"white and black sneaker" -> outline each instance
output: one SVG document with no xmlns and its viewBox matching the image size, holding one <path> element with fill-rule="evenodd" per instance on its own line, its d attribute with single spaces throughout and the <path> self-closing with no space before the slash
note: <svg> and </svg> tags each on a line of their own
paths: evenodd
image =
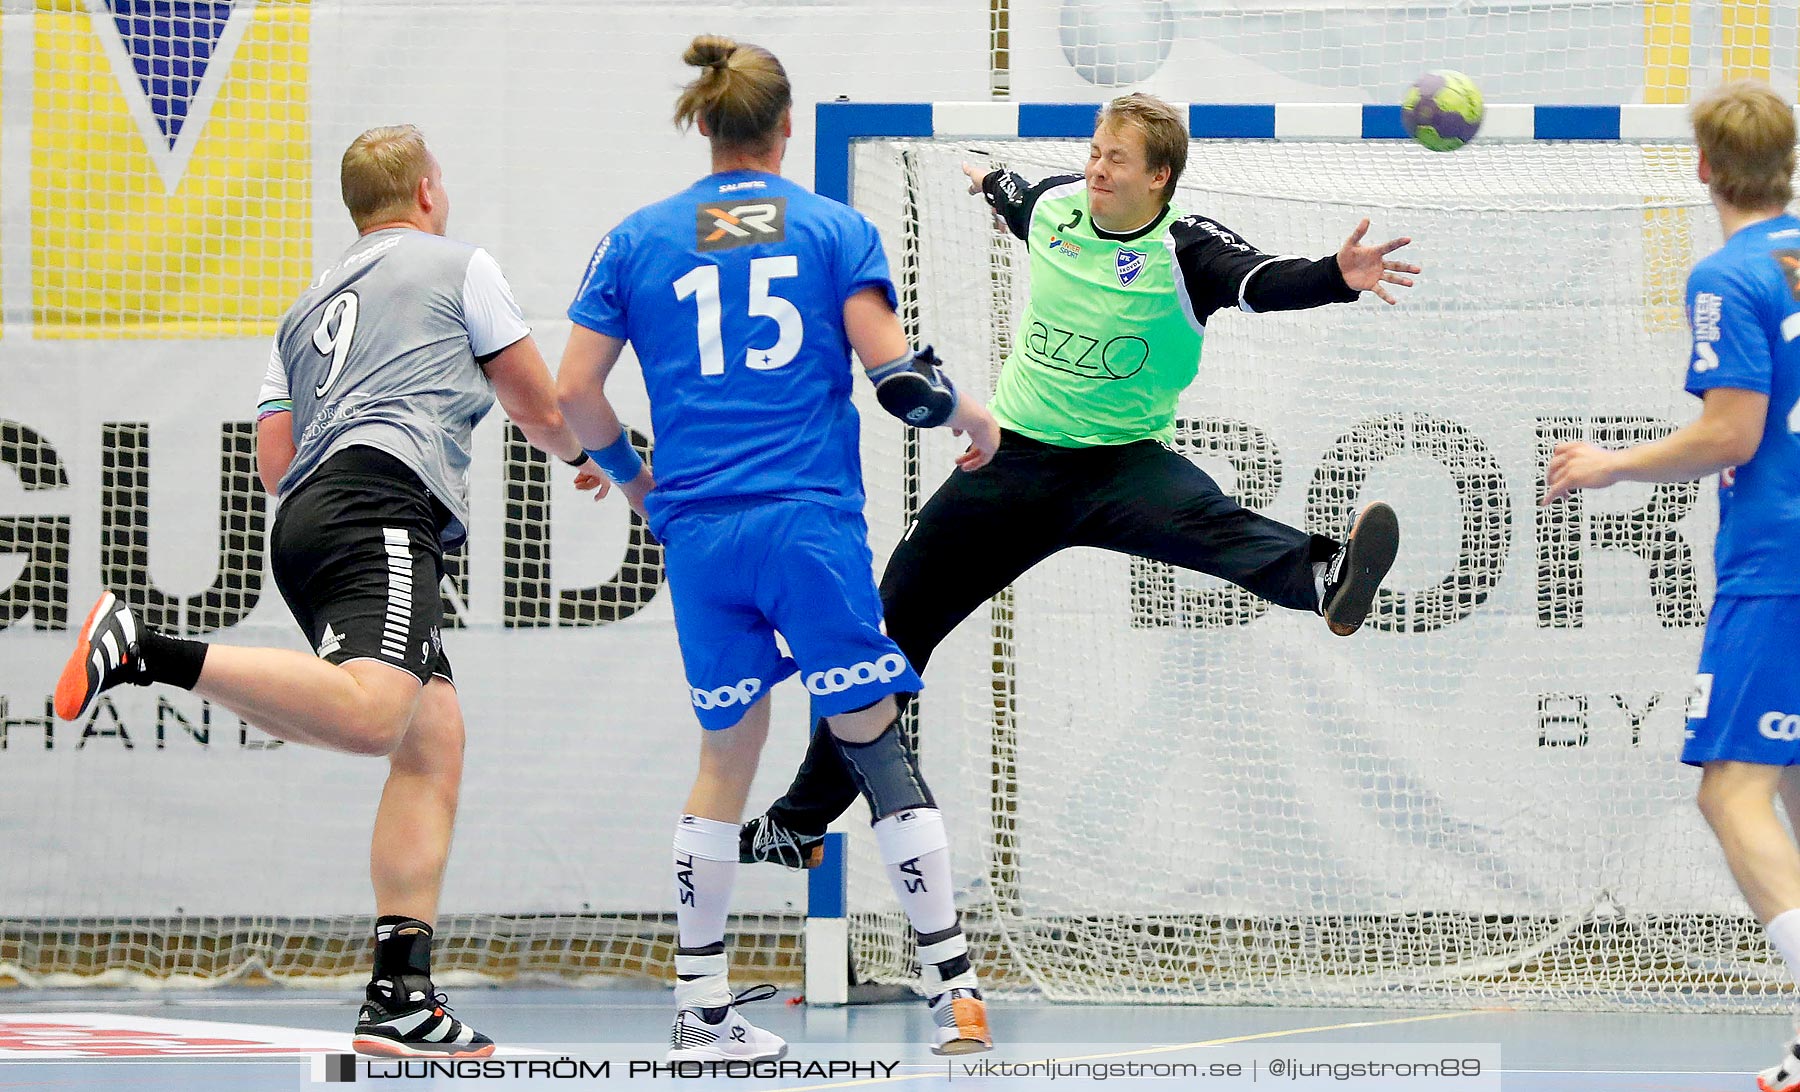
<svg viewBox="0 0 1800 1092">
<path fill-rule="evenodd" d="M 824 836 L 797 833 L 787 828 L 765 813 L 746 822 L 740 827 L 740 863 L 773 863 L 795 870 L 816 868 L 823 862 Z"/>
<path fill-rule="evenodd" d="M 145 679 L 138 645 L 142 628 L 128 607 L 108 590 L 100 596 L 78 632 L 76 645 L 64 667 L 55 690 L 54 705 L 58 718 L 73 721 L 84 713 L 99 694 L 123 683 L 143 683 Z"/>
<path fill-rule="evenodd" d="M 1796 1037 L 1789 1045 L 1785 1056 L 1779 1065 L 1758 1073 L 1757 1086 L 1760 1092 L 1800 1092 L 1800 1037 Z"/>
<path fill-rule="evenodd" d="M 1345 636 L 1355 633 L 1365 620 L 1381 583 L 1392 566 L 1399 545 L 1399 527 L 1395 511 L 1385 503 L 1377 502 L 1369 505 L 1354 519 L 1346 544 L 1331 558 L 1324 575 L 1320 611 L 1334 635 Z"/>
<path fill-rule="evenodd" d="M 748 1023 L 736 1006 L 776 996 L 777 990 L 773 985 L 760 985 L 745 991 L 724 1005 L 710 1007 L 684 1004 L 678 1009 L 671 1031 L 671 1048 L 667 1054 L 667 1061 L 754 1061 L 779 1059 L 785 1055 L 788 1045 L 782 1038 Z"/>
<path fill-rule="evenodd" d="M 958 1055 L 983 1052 L 993 1049 L 993 1037 L 988 1023 L 986 1003 L 977 987 L 963 985 L 946 989 L 940 994 L 928 999 L 935 1026 L 935 1041 L 931 1046 L 932 1053 L 940 1055 Z"/>
<path fill-rule="evenodd" d="M 393 1057 L 482 1058 L 494 1053 L 495 1043 L 449 1013 L 444 994 L 434 990 L 428 980 L 421 983 L 407 975 L 398 983 L 385 979 L 370 983 L 353 1037 L 353 1048 L 358 1054 Z"/>
</svg>

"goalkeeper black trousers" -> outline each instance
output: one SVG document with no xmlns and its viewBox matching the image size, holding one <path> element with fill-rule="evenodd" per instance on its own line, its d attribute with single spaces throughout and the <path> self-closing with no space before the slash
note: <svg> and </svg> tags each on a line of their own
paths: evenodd
<svg viewBox="0 0 1800 1092">
<path fill-rule="evenodd" d="M 1162 562 L 1224 578 L 1277 605 L 1307 612 L 1319 608 L 1313 564 L 1328 560 L 1340 545 L 1330 538 L 1301 531 L 1242 507 L 1191 461 L 1155 440 L 1090 449 L 1057 447 L 1005 430 L 994 460 L 976 472 L 955 471 L 927 502 L 889 559 L 880 586 L 887 631 L 917 670 L 923 673 L 935 648 L 963 619 L 1042 560 L 1067 547 L 1094 547 Z M 769 809 L 772 817 L 790 830 L 819 834 L 854 802 L 858 793 L 822 722 L 815 726 L 806 757 L 788 792 Z"/>
</svg>

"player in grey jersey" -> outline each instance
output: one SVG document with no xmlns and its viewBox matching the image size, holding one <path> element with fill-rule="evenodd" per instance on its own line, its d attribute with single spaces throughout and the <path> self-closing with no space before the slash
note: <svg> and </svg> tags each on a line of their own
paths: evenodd
<svg viewBox="0 0 1800 1092">
<path fill-rule="evenodd" d="M 464 725 L 440 638 L 442 551 L 467 537 L 470 435 L 496 397 L 533 445 L 583 469 L 582 483 L 604 489 L 603 479 L 560 414 L 553 382 L 497 264 L 483 250 L 444 238 L 449 209 L 440 168 L 416 128 L 370 129 L 349 146 L 342 163 L 342 196 L 361 235 L 305 292 L 281 321 L 260 398 L 257 456 L 264 485 L 281 500 L 271 540 L 272 570 L 283 596 L 317 654 L 203 643 L 160 633 L 136 620 L 124 594 L 103 593 L 85 622 L 55 692 L 58 715 L 74 720 L 105 690 L 121 683 L 166 683 L 198 692 L 282 740 L 389 759 L 390 772 L 376 816 L 370 864 L 377 905 L 374 970 L 353 1040 L 360 1052 L 396 1056 L 483 1057 L 495 1044 L 448 1013 L 430 978 L 431 939 L 454 822 L 462 769 Z"/>
</svg>

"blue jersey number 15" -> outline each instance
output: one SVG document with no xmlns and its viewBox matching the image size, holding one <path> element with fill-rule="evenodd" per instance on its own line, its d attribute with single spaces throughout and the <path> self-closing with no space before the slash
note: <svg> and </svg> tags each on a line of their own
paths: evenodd
<svg viewBox="0 0 1800 1092">
<path fill-rule="evenodd" d="M 749 262 L 748 315 L 774 319 L 779 331 L 775 345 L 765 348 L 746 345 L 744 363 L 750 369 L 764 371 L 779 369 L 792 361 L 802 347 L 804 332 L 801 314 L 789 300 L 771 293 L 772 281 L 798 276 L 798 259 L 792 255 L 758 257 Z M 723 343 L 719 267 L 707 264 L 695 268 L 672 283 L 677 300 L 695 299 L 697 308 L 697 336 L 702 375 L 722 375 L 725 371 L 725 349 Z"/>
</svg>

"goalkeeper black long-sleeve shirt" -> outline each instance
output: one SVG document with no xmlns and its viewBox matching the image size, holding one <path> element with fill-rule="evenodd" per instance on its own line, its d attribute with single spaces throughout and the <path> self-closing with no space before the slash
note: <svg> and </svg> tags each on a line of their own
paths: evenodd
<svg viewBox="0 0 1800 1092">
<path fill-rule="evenodd" d="M 1346 285 L 1334 253 L 1318 259 L 1264 253 L 1216 220 L 1197 214 L 1180 215 L 1168 228 L 1183 282 L 1196 320 L 1203 323 L 1216 310 L 1234 307 L 1253 312 L 1297 310 L 1358 299 L 1359 292 Z M 1032 185 L 1012 171 L 992 171 L 983 180 L 982 192 L 1015 237 L 1026 239 L 1037 199 L 1050 190 L 1083 180 L 1080 174 L 1054 175 Z M 1104 237 L 1126 243 L 1155 231 L 1174 211 L 1166 205 L 1158 217 L 1131 233 L 1110 233 L 1092 224 L 1089 229 Z"/>
</svg>

